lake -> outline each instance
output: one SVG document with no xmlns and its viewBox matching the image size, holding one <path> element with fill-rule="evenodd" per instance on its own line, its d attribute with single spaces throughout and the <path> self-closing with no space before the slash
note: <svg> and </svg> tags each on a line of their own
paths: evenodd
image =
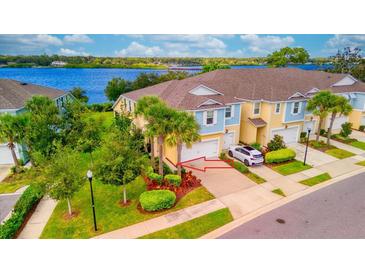
<svg viewBox="0 0 365 274">
<path fill-rule="evenodd" d="M 24 82 L 42 85 L 57 88 L 65 91 L 69 91 L 74 87 L 80 87 L 86 90 L 87 95 L 89 98 L 89 103 L 97 103 L 106 102 L 107 100 L 104 94 L 104 90 L 109 80 L 115 77 L 120 77 L 129 80 L 134 80 L 141 72 L 154 72 L 158 74 L 162 74 L 167 72 L 167 70 L 134 69 L 91 69 L 69 68 L 0 68 L 0 78 L 8 78 Z M 291 66 L 309 70 L 316 70 L 322 68 L 312 64 L 306 64 L 304 65 Z M 266 66 L 232 66 L 233 69 L 246 68 L 263 68 Z M 187 72 L 196 73 L 196 70 Z"/>
</svg>

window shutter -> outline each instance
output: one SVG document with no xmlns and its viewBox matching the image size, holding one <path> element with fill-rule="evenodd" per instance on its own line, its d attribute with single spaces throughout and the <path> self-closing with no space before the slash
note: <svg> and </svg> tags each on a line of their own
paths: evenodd
<svg viewBox="0 0 365 274">
<path fill-rule="evenodd" d="M 234 116 L 235 105 L 231 105 L 231 118 L 235 117 Z"/>
<path fill-rule="evenodd" d="M 302 102 L 300 102 L 298 108 L 298 114 L 301 113 L 302 107 Z"/>
<path fill-rule="evenodd" d="M 213 118 L 213 124 L 217 124 L 217 111 L 214 111 Z"/>
<path fill-rule="evenodd" d="M 291 114 L 294 114 L 294 110 L 295 102 L 293 102 L 291 106 Z"/>
<path fill-rule="evenodd" d="M 203 113 L 203 125 L 206 126 L 207 124 L 206 123 L 207 117 L 207 113 L 205 110 Z"/>
</svg>

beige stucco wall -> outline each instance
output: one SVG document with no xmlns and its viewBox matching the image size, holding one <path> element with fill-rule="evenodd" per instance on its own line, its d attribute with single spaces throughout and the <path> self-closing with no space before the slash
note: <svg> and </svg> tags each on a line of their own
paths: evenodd
<svg viewBox="0 0 365 274">
<path fill-rule="evenodd" d="M 350 121 L 353 125 L 351 126 L 355 129 L 359 129 L 359 127 L 361 124 L 361 117 L 363 116 L 364 112 L 357 110 L 353 110 L 349 115 L 349 123 Z"/>
</svg>

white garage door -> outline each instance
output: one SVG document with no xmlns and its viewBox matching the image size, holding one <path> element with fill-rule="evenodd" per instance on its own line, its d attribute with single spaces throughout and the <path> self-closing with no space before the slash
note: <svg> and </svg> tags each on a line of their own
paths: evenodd
<svg viewBox="0 0 365 274">
<path fill-rule="evenodd" d="M 284 142 L 288 144 L 297 142 L 298 134 L 299 127 L 297 126 L 295 127 L 291 127 L 286 129 L 282 129 L 272 130 L 271 133 L 271 140 L 274 136 L 275 135 L 279 135 L 283 137 L 284 141 Z"/>
<path fill-rule="evenodd" d="M 341 125 L 346 122 L 348 121 L 348 117 L 346 116 L 339 116 L 341 117 L 336 117 L 334 122 L 333 125 L 332 129 L 335 130 L 339 130 L 341 129 Z M 329 123 L 328 124 L 329 126 Z"/>
<path fill-rule="evenodd" d="M 232 132 L 224 134 L 224 136 L 223 141 L 224 141 L 223 145 L 223 149 L 228 149 L 229 147 L 230 146 L 234 144 L 234 132 Z"/>
<path fill-rule="evenodd" d="M 185 161 L 205 156 L 206 157 L 217 157 L 218 155 L 218 141 L 217 139 L 215 140 L 204 141 L 197 143 L 193 144 L 191 148 L 187 148 L 186 146 L 183 146 L 182 151 L 182 161 Z"/>
<path fill-rule="evenodd" d="M 13 164 L 13 159 L 10 151 L 6 144 L 0 144 L 0 164 Z"/>
</svg>

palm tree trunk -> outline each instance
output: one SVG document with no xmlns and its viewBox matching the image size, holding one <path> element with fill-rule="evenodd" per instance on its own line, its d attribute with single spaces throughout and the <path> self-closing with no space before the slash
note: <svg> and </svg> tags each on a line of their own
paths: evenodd
<svg viewBox="0 0 365 274">
<path fill-rule="evenodd" d="M 177 146 L 177 171 L 179 176 L 183 175 L 181 173 L 182 168 L 181 165 L 181 161 L 182 147 L 182 143 L 178 143 Z"/>
<path fill-rule="evenodd" d="M 126 187 L 126 186 L 125 182 L 124 184 L 123 182 L 123 202 L 126 206 L 127 202 Z"/>
<path fill-rule="evenodd" d="M 154 142 L 154 137 L 152 137 L 150 138 L 151 150 L 151 165 L 154 170 L 155 166 L 155 155 L 154 151 L 155 153 L 154 149 L 155 151 Z"/>
<path fill-rule="evenodd" d="M 68 210 L 70 216 L 72 216 L 72 212 L 71 203 L 69 198 L 67 198 Z"/>
<path fill-rule="evenodd" d="M 319 140 L 321 127 L 322 125 L 322 119 L 320 116 L 319 120 L 317 134 L 316 138 L 316 142 L 320 141 Z"/>
<path fill-rule="evenodd" d="M 8 146 L 11 152 L 14 163 L 17 168 L 19 166 L 19 162 L 16 155 L 15 150 L 15 146 L 13 142 L 10 142 L 9 141 Z"/>
<path fill-rule="evenodd" d="M 330 145 L 330 140 L 332 133 L 332 129 L 334 121 L 336 117 L 337 112 L 336 114 L 336 112 L 333 112 L 331 116 L 330 124 L 327 132 L 327 145 Z"/>
<path fill-rule="evenodd" d="M 162 175 L 163 175 L 163 150 L 164 136 L 160 135 L 159 135 L 158 139 L 159 151 L 159 174 Z"/>
</svg>

